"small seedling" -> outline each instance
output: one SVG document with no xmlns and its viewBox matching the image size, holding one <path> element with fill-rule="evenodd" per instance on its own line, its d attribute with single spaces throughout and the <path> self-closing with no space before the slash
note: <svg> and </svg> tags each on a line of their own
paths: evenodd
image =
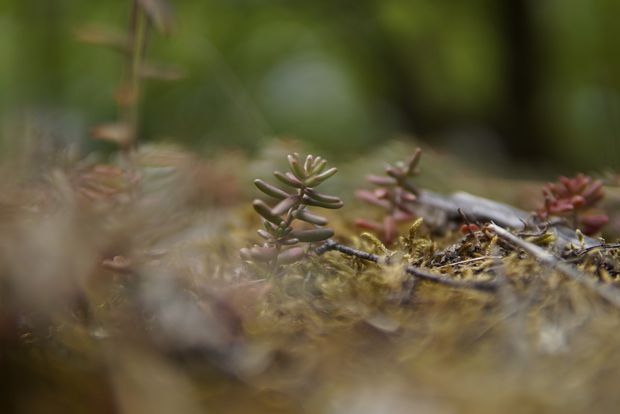
<svg viewBox="0 0 620 414">
<path fill-rule="evenodd" d="M 394 165 L 386 165 L 385 170 L 386 176 L 368 175 L 367 181 L 377 187 L 373 190 L 358 190 L 355 195 L 363 201 L 382 208 L 386 212 L 381 222 L 364 219 L 356 219 L 356 225 L 361 228 L 375 232 L 385 244 L 390 245 L 397 239 L 397 223 L 411 221 L 415 216 L 410 204 L 415 201 L 419 191 L 409 180 L 419 173 L 417 168 L 421 155 L 421 149 L 418 147 L 407 162 L 398 162 Z"/>
<path fill-rule="evenodd" d="M 537 210 L 536 214 L 539 219 L 546 220 L 552 216 L 569 218 L 572 222 L 573 227 L 581 229 L 584 234 L 589 235 L 597 233 L 608 221 L 608 216 L 604 214 L 585 214 L 589 210 L 598 204 L 604 196 L 603 185 L 600 180 L 595 180 L 591 177 L 580 173 L 571 178 L 562 176 L 554 183 L 548 183 L 543 187 L 544 205 Z"/>
<path fill-rule="evenodd" d="M 328 222 L 326 218 L 314 214 L 309 211 L 310 206 L 331 209 L 340 209 L 344 202 L 338 197 L 318 192 L 315 188 L 338 172 L 334 167 L 327 169 L 327 161 L 321 157 L 309 155 L 302 160 L 298 153 L 288 154 L 288 161 L 291 171 L 284 173 L 275 170 L 274 176 L 284 185 L 284 189 L 268 183 L 260 179 L 254 180 L 255 187 L 275 201 L 275 205 L 271 206 L 261 199 L 254 199 L 253 204 L 254 209 L 262 218 L 264 228 L 257 231 L 264 240 L 263 244 L 241 249 L 240 254 L 244 260 L 278 266 L 297 262 L 307 254 L 308 248 L 299 243 L 310 244 L 326 240 L 334 235 L 334 231 L 326 226 Z"/>
</svg>

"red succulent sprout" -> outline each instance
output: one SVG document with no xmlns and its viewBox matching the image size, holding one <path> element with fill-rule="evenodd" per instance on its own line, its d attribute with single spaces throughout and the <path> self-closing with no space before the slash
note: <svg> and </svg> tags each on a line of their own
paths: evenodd
<svg viewBox="0 0 620 414">
<path fill-rule="evenodd" d="M 460 230 L 460 232 L 464 235 L 468 235 L 473 234 L 476 232 L 480 231 L 480 228 L 477 224 L 473 223 L 468 223 L 470 224 L 465 224 L 461 225 Z"/>
<path fill-rule="evenodd" d="M 379 207 L 386 212 L 381 222 L 362 218 L 356 220 L 355 224 L 360 228 L 376 233 L 383 242 L 389 245 L 397 239 L 397 227 L 398 223 L 409 221 L 416 217 L 410 203 L 416 201 L 419 190 L 408 180 L 418 174 L 417 166 L 421 156 L 421 149 L 418 148 L 407 162 L 398 162 L 394 165 L 386 165 L 385 170 L 386 176 L 369 175 L 366 180 L 377 188 L 373 190 L 356 190 L 356 197 L 369 204 Z"/>
<path fill-rule="evenodd" d="M 546 220 L 551 216 L 566 217 L 571 217 L 575 227 L 581 228 L 582 232 L 587 235 L 591 235 L 597 233 L 608 221 L 608 216 L 604 214 L 583 214 L 595 206 L 604 196 L 603 186 L 602 181 L 593 179 L 592 177 L 580 173 L 571 178 L 563 176 L 559 177 L 558 182 L 552 183 L 548 183 L 543 187 L 544 205 L 537 210 L 536 214 L 539 219 Z"/>
</svg>

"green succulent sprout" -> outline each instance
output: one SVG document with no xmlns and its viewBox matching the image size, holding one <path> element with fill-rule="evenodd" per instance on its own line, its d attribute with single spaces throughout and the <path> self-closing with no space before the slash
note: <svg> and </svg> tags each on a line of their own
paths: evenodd
<svg viewBox="0 0 620 414">
<path fill-rule="evenodd" d="M 307 155 L 303 160 L 298 153 L 288 154 L 289 172 L 275 171 L 273 174 L 283 187 L 276 186 L 259 179 L 254 180 L 255 186 L 273 201 L 269 203 L 260 199 L 253 200 L 253 207 L 262 219 L 264 229 L 259 229 L 258 234 L 264 241 L 261 245 L 240 249 L 240 255 L 244 260 L 269 264 L 277 266 L 295 263 L 307 255 L 308 246 L 301 246 L 300 243 L 314 243 L 327 240 L 334 235 L 334 231 L 326 227 L 327 219 L 309 211 L 309 206 L 330 209 L 340 209 L 344 203 L 340 198 L 319 192 L 315 188 L 338 172 L 336 168 L 327 168 L 327 161 L 319 156 Z"/>
</svg>

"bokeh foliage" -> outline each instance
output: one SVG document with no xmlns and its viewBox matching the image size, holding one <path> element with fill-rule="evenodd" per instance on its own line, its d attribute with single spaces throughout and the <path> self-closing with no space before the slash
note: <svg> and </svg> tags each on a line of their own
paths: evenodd
<svg viewBox="0 0 620 414">
<path fill-rule="evenodd" d="M 169 37 L 155 35 L 150 39 L 148 55 L 157 61 L 172 62 L 184 69 L 184 80 L 174 83 L 154 81 L 147 84 L 142 139 L 173 139 L 202 150 L 224 145 L 257 148 L 265 137 L 293 134 L 328 152 L 340 153 L 345 149 L 364 150 L 404 132 L 453 147 L 498 148 L 520 157 L 539 156 L 576 168 L 620 165 L 620 60 L 614 40 L 619 34 L 614 19 L 620 12 L 620 3 L 612 0 L 527 2 L 523 0 L 479 0 L 440 2 L 426 0 L 298 1 L 266 0 L 174 0 L 175 29 Z M 44 118 L 60 119 L 60 135 L 67 134 L 89 146 L 86 131 L 94 124 L 115 117 L 116 107 L 111 96 L 121 76 L 121 58 L 114 53 L 77 42 L 73 32 L 88 23 L 125 29 L 128 23 L 129 1 L 86 2 L 77 0 L 3 0 L 0 5 L 0 85 L 3 97 L 0 103 L 5 123 L 26 109 Z"/>
</svg>

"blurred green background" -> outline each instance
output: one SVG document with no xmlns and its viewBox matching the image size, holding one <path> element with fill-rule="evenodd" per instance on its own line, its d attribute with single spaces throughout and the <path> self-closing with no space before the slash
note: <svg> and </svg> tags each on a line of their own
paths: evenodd
<svg viewBox="0 0 620 414">
<path fill-rule="evenodd" d="M 180 66 L 185 76 L 177 82 L 147 81 L 143 107 L 140 140 L 171 140 L 203 152 L 223 147 L 241 147 L 251 151 L 273 136 L 290 136 L 309 142 L 310 146 L 332 154 L 351 154 L 368 151 L 394 137 L 411 136 L 469 157 L 544 162 L 564 168 L 581 169 L 620 167 L 620 26 L 620 2 L 616 0 L 433 0 L 171 0 L 176 25 L 170 35 L 151 34 L 147 54 L 150 59 Z M 78 42 L 74 32 L 82 26 L 94 24 L 126 30 L 129 18 L 130 0 L 0 0 L 0 109 L 3 142 L 44 139 L 43 147 L 72 143 L 87 151 L 98 146 L 87 137 L 90 127 L 116 118 L 117 107 L 112 97 L 122 75 L 122 58 L 113 51 Z"/>
</svg>

